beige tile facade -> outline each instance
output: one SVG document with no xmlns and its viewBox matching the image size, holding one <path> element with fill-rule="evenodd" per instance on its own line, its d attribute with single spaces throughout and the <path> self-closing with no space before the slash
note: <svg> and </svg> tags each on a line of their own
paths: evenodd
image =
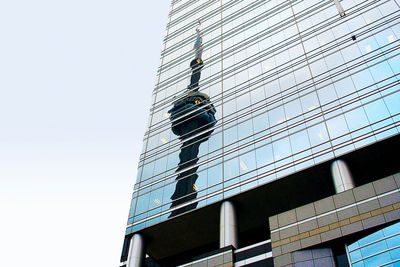
<svg viewBox="0 0 400 267">
<path fill-rule="evenodd" d="M 223 252 L 216 255 L 213 255 L 200 260 L 198 260 L 194 262 L 180 266 L 181 267 L 232 267 L 234 266 L 233 257 L 233 253 L 232 249 L 227 251 Z"/>
<path fill-rule="evenodd" d="M 291 253 L 301 249 L 306 249 L 316 245 L 370 228 L 400 219 L 400 196 L 399 175 L 394 175 L 355 188 L 283 213 L 270 217 L 271 240 L 273 251 L 274 262 L 275 266 L 290 266 L 293 262 Z"/>
</svg>

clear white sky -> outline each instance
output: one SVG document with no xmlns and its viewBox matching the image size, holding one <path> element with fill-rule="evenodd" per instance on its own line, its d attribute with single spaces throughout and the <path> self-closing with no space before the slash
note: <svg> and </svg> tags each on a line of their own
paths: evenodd
<svg viewBox="0 0 400 267">
<path fill-rule="evenodd" d="M 170 4 L 169 0 L 148 1 L 130 0 L 21 0 L 13 1 L 1 0 L 0 5 L 0 266 L 59 267 L 107 267 L 118 266 L 131 195 L 148 114 Z"/>
</svg>

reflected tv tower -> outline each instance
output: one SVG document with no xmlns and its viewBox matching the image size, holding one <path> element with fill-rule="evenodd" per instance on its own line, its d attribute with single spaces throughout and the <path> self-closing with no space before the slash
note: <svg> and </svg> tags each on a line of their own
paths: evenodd
<svg viewBox="0 0 400 267">
<path fill-rule="evenodd" d="M 199 92 L 200 87 L 199 82 L 201 74 L 201 70 L 204 65 L 202 58 L 203 47 L 202 42 L 202 35 L 199 21 L 199 26 L 196 30 L 196 37 L 193 49 L 195 57 L 190 63 L 190 67 L 192 71 L 190 82 L 187 88 L 187 93 L 181 98 L 173 103 L 173 108 L 169 111 L 172 124 L 171 128 L 174 134 L 178 135 L 182 143 L 179 156 L 180 161 L 177 170 L 176 185 L 175 190 L 171 198 L 172 201 L 171 208 L 175 207 L 192 200 L 196 199 L 197 193 L 196 181 L 198 177 L 197 172 L 198 166 L 195 166 L 199 159 L 198 156 L 200 144 L 207 141 L 213 131 L 212 128 L 217 122 L 215 116 L 216 111 L 208 95 Z M 169 217 L 173 217 L 182 213 L 193 209 L 197 207 L 197 202 L 190 204 L 172 211 Z"/>
</svg>

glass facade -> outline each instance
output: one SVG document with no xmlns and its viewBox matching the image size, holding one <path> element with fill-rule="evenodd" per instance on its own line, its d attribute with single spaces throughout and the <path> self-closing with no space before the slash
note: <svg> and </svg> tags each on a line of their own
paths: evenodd
<svg viewBox="0 0 400 267">
<path fill-rule="evenodd" d="M 367 236 L 348 246 L 347 248 L 350 265 L 354 267 L 374 267 L 379 266 L 396 267 L 400 266 L 400 223 L 397 223 Z"/>
<path fill-rule="evenodd" d="M 344 0 L 339 3 L 346 14 L 341 13 L 334 0 L 198 0 L 176 0 L 172 2 L 157 81 L 154 91 L 150 119 L 138 168 L 138 176 L 133 194 L 126 233 L 129 234 L 184 212 L 207 205 L 282 177 L 399 133 L 400 127 L 400 0 Z M 193 45 L 200 20 L 203 48 L 203 63 L 198 91 L 208 102 L 181 116 L 171 116 L 171 111 L 178 100 L 187 97 L 192 71 L 189 63 L 193 60 Z M 185 121 L 199 120 L 211 106 L 214 111 L 214 121 L 205 128 L 194 129 L 186 128 Z M 173 132 L 172 125 L 182 125 L 191 133 L 184 138 Z M 193 153 L 185 161 L 184 153 Z"/>
</svg>

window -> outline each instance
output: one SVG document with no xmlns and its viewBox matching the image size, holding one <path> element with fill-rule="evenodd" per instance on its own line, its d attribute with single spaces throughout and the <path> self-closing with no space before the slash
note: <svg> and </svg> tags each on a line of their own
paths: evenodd
<svg viewBox="0 0 400 267">
<path fill-rule="evenodd" d="M 363 266 L 364 267 L 387 266 L 400 266 L 400 223 L 396 223 L 381 230 L 367 236 L 347 246 L 347 251 L 350 264 L 355 267 Z"/>
</svg>

